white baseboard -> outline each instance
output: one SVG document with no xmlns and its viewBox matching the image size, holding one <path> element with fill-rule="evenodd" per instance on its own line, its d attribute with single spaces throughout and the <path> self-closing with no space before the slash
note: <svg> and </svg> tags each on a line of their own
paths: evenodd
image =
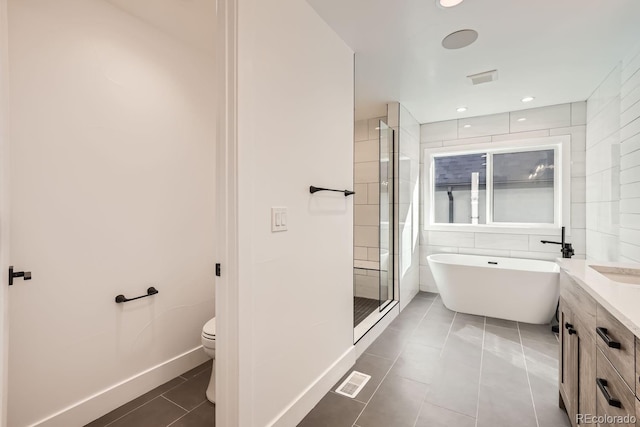
<svg viewBox="0 0 640 427">
<path fill-rule="evenodd" d="M 284 410 L 273 420 L 267 425 L 270 427 L 288 427 L 298 425 L 301 421 L 336 383 L 356 362 L 356 356 L 355 347 L 352 346 L 344 353 L 308 387 Z"/>
<path fill-rule="evenodd" d="M 84 425 L 96 419 L 126 403 L 206 361 L 208 357 L 202 349 L 202 345 L 184 353 L 99 392 L 60 411 L 34 424 L 29 427 L 64 427 Z"/>
</svg>

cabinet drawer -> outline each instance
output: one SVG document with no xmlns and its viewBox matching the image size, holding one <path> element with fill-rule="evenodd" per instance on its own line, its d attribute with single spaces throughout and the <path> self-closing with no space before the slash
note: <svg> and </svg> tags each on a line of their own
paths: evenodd
<svg viewBox="0 0 640 427">
<path fill-rule="evenodd" d="M 635 416 L 635 411 L 636 399 L 634 394 L 629 388 L 618 374 L 602 352 L 598 349 L 597 354 L 597 373 L 596 384 L 593 384 L 597 387 L 596 396 L 597 416 L 609 416 L 616 417 Z M 628 424 L 616 423 L 615 427 L 635 427 L 635 424 Z M 600 424 L 607 427 L 610 424 Z"/>
<path fill-rule="evenodd" d="M 574 311 L 574 315 L 580 317 L 585 326 L 588 330 L 589 335 L 595 337 L 596 316 L 597 304 L 595 300 L 565 272 L 561 270 L 560 277 L 560 295 L 564 300 L 569 308 Z"/>
<path fill-rule="evenodd" d="M 597 338 L 596 336 L 597 347 L 601 350 L 630 388 L 635 391 L 635 338 L 632 332 L 630 331 L 609 313 L 608 311 L 598 304 L 597 311 Z"/>
</svg>

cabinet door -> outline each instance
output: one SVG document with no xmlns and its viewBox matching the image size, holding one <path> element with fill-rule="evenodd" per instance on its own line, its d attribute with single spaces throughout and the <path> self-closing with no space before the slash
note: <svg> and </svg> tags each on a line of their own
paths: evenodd
<svg viewBox="0 0 640 427">
<path fill-rule="evenodd" d="M 573 415 L 578 414 L 596 414 L 596 344 L 594 336 L 582 322 L 578 316 L 574 316 L 573 320 L 575 329 L 577 333 L 572 335 L 572 348 L 575 349 L 575 362 L 577 369 L 577 384 L 575 385 L 577 394 L 576 400 L 578 404 Z"/>
<path fill-rule="evenodd" d="M 576 409 L 578 405 L 577 399 L 578 373 L 577 359 L 578 355 L 575 348 L 574 339 L 575 333 L 569 333 L 575 331 L 572 312 L 561 298 L 560 307 L 560 333 L 560 366 L 559 379 L 561 392 L 567 412 L 573 424 L 575 420 Z"/>
</svg>

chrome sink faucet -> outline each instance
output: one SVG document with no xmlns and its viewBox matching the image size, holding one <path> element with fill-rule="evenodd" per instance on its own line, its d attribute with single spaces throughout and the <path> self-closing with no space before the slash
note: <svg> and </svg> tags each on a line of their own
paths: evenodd
<svg viewBox="0 0 640 427">
<path fill-rule="evenodd" d="M 571 243 L 565 243 L 565 229 L 564 225 L 561 229 L 561 242 L 550 241 L 546 240 L 541 240 L 541 243 L 546 244 L 557 244 L 561 245 L 562 258 L 571 258 L 575 253 Z"/>
</svg>

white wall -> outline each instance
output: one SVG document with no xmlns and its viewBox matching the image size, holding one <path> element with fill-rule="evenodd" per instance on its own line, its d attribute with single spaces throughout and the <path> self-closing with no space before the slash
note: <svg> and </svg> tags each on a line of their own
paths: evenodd
<svg viewBox="0 0 640 427">
<path fill-rule="evenodd" d="M 594 260 L 640 262 L 640 81 L 640 47 L 635 49 L 615 67 L 589 98 L 587 102 L 587 149 L 586 153 L 587 191 L 587 258 Z"/>
<path fill-rule="evenodd" d="M 309 194 L 309 185 L 343 189 L 353 185 L 353 53 L 304 0 L 240 0 L 238 23 L 238 170 L 240 325 L 240 426 L 296 425 L 356 359 L 353 344 L 353 199 L 338 193 Z M 270 210 L 272 206 L 288 207 L 288 232 L 271 233 Z"/>
<path fill-rule="evenodd" d="M 585 214 L 585 102 L 570 103 L 500 114 L 425 124 L 421 125 L 421 149 L 432 148 L 504 141 L 551 136 L 571 135 L 571 223 L 566 225 L 571 227 L 571 233 L 566 240 L 573 244 L 577 259 L 586 255 L 585 230 L 586 225 Z M 426 231 L 421 221 L 420 290 L 437 292 L 427 261 L 427 256 L 433 253 L 454 253 L 551 260 L 560 256 L 559 246 L 541 244 L 540 239 L 559 240 L 561 234 L 554 235 L 524 234 L 520 232 L 489 233 L 475 232 Z M 526 116 L 526 122 L 517 120 Z M 471 124 L 470 128 L 464 128 L 465 124 Z"/>
<path fill-rule="evenodd" d="M 213 61 L 103 1 L 65 0 L 10 0 L 9 5 L 11 94 L 12 263 L 33 272 L 33 281 L 19 283 L 10 290 L 9 426 L 22 427 L 64 411 L 43 425 L 81 425 L 180 373 L 207 358 L 199 348 L 202 325 L 213 313 L 215 112 Z M 142 295 L 151 284 L 161 292 L 153 297 L 120 306 L 113 299 L 120 292 L 128 296 Z M 99 400 L 104 391 L 111 398 Z"/>
<path fill-rule="evenodd" d="M 389 125 L 394 129 L 396 138 L 395 150 L 397 159 L 395 172 L 396 196 L 395 218 L 394 222 L 396 247 L 394 252 L 395 270 L 396 289 L 399 289 L 400 309 L 404 309 L 419 291 L 419 221 L 420 145 L 420 125 L 407 109 L 399 103 L 389 103 L 388 108 Z"/>
</svg>

